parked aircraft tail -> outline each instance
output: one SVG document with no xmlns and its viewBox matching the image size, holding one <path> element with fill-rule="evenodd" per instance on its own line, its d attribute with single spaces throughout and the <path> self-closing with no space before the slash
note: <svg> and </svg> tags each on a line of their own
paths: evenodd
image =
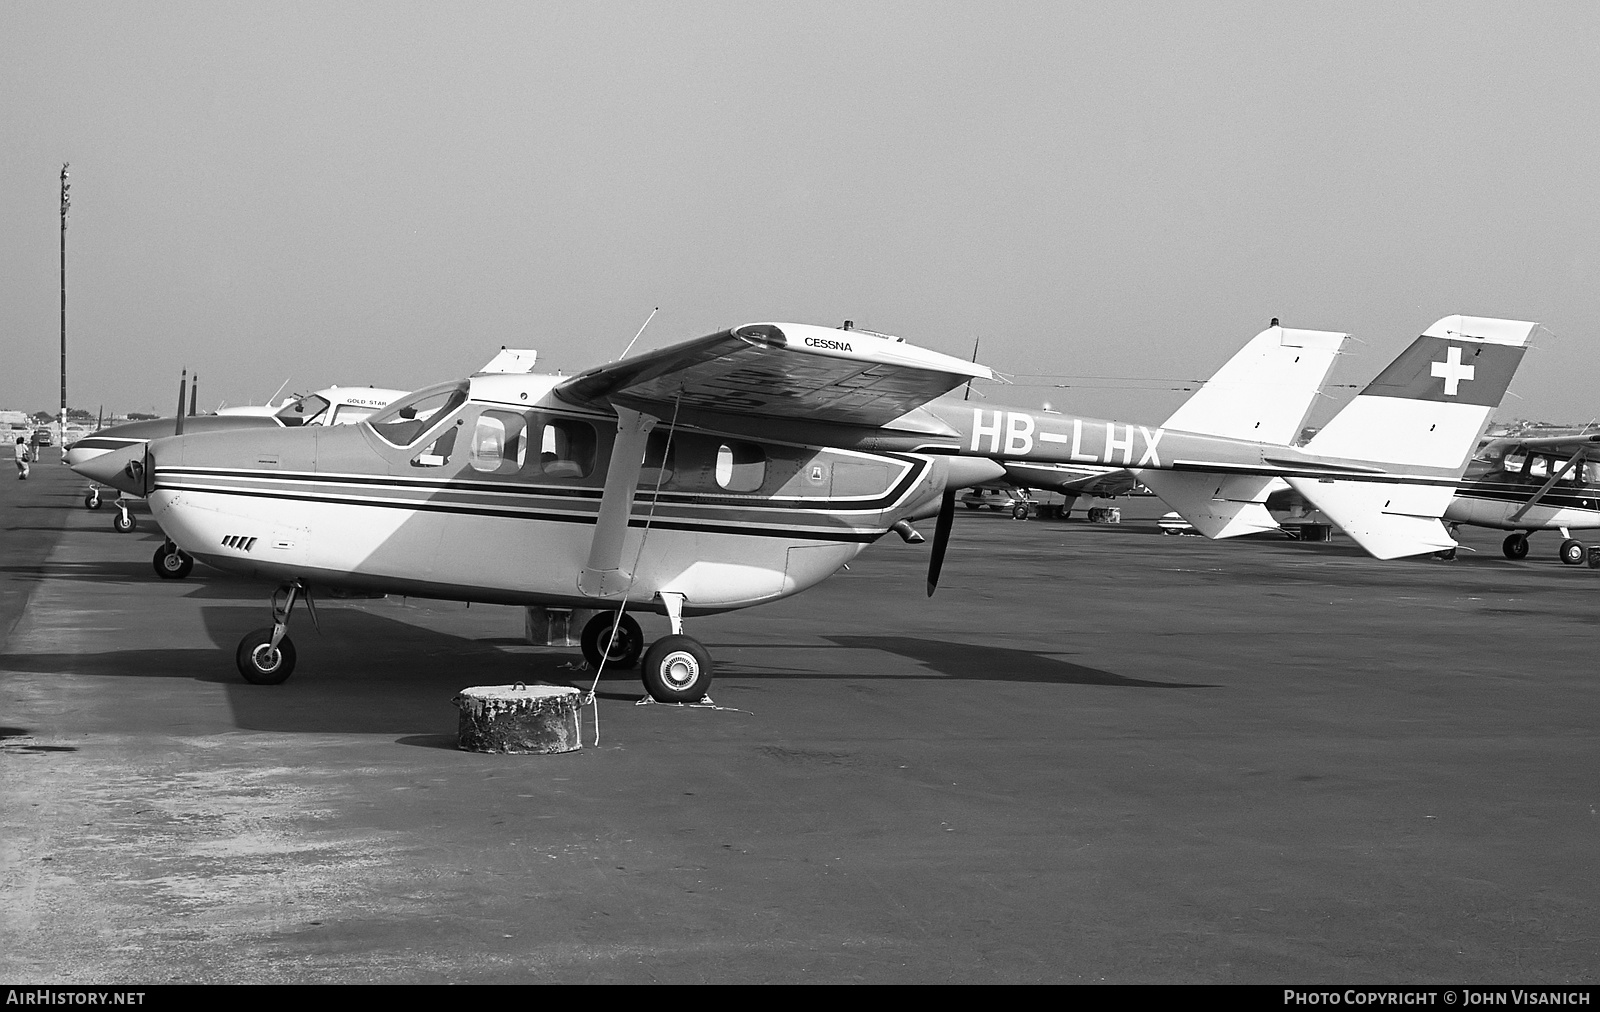
<svg viewBox="0 0 1600 1012">
<path fill-rule="evenodd" d="M 1298 437 L 1348 335 L 1344 333 L 1302 330 L 1273 326 L 1259 333 L 1165 421 L 1164 429 L 1276 444 L 1290 444 Z M 1148 469 L 1137 469 L 1133 474 L 1199 531 L 1210 538 L 1224 538 L 1277 529 L 1279 525 L 1264 505 L 1273 477 Z"/>
<path fill-rule="evenodd" d="M 1440 521 L 1494 409 L 1499 405 L 1537 323 L 1458 316 L 1443 318 L 1430 327 L 1303 448 L 1308 455 L 1341 461 L 1365 470 L 1377 468 L 1396 476 L 1389 480 L 1289 477 L 1289 484 L 1369 552 L 1382 559 L 1453 549 L 1456 545 Z"/>
</svg>

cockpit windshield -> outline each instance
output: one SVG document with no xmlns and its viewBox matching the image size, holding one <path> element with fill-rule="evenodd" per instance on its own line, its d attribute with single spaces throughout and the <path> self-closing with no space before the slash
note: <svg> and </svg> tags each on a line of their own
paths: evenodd
<svg viewBox="0 0 1600 1012">
<path fill-rule="evenodd" d="M 326 412 L 330 405 L 328 399 L 316 394 L 312 394 L 298 399 L 276 412 L 275 416 L 286 426 L 292 427 L 313 424 Z"/>
<path fill-rule="evenodd" d="M 367 422 L 386 441 L 397 446 L 407 446 L 414 442 L 431 426 L 433 421 L 451 413 L 467 399 L 468 385 L 466 381 L 455 381 L 422 389 L 392 404 Z"/>
</svg>

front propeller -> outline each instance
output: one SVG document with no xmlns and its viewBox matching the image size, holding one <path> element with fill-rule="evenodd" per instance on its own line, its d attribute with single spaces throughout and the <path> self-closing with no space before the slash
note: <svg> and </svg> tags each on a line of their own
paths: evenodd
<svg viewBox="0 0 1600 1012">
<path fill-rule="evenodd" d="M 927 586 L 927 593 L 931 598 L 936 590 L 953 522 L 956 502 L 956 490 L 948 487 L 943 494 L 937 519 L 931 553 Z"/>
</svg>

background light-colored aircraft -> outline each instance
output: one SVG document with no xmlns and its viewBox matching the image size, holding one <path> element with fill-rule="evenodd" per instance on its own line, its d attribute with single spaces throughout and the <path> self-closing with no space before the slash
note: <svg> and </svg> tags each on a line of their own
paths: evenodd
<svg viewBox="0 0 1600 1012">
<path fill-rule="evenodd" d="M 999 477 L 1003 461 L 1114 465 L 1166 480 L 1212 536 L 1229 536 L 1255 524 L 1256 494 L 1272 477 L 1285 477 L 1374 556 L 1392 558 L 1455 546 L 1439 521 L 1493 408 L 1516 370 L 1534 324 L 1451 316 L 1430 327 L 1304 449 L 1244 439 L 940 398 L 989 369 L 883 337 L 806 325 L 753 323 L 573 376 L 481 375 L 420 390 L 357 426 L 187 434 L 104 455 L 82 466 L 90 476 L 148 496 L 158 521 L 181 548 L 207 564 L 277 582 L 272 625 L 245 636 L 235 652 L 239 670 L 250 682 L 280 683 L 296 665 L 287 630 L 294 603 L 319 587 L 601 612 L 584 626 L 585 655 L 593 664 L 630 664 L 644 652 L 643 680 L 650 695 L 665 701 L 697 701 L 712 681 L 712 658 L 683 628 L 684 619 L 778 600 L 814 586 L 884 534 L 936 515 L 927 591 L 936 588 L 960 488 Z M 672 632 L 648 647 L 630 610 L 665 615 Z"/>
<path fill-rule="evenodd" d="M 180 415 L 173 418 L 141 420 L 101 429 L 65 448 L 64 461 L 82 474 L 81 465 L 106 453 L 142 446 L 151 439 L 190 433 L 268 429 L 314 425 L 355 424 L 408 392 L 370 387 L 335 387 L 294 398 L 269 412 L 259 409 L 224 409 L 215 415 Z M 159 546 L 151 562 L 156 574 L 167 579 L 184 579 L 193 569 L 193 559 L 169 540 Z M 120 533 L 131 533 L 138 525 L 124 493 L 114 501 L 113 528 Z M 97 511 L 103 504 L 100 487 L 93 484 L 84 496 L 84 506 Z"/>
<path fill-rule="evenodd" d="M 334 386 L 305 395 L 295 395 L 276 405 L 223 408 L 213 415 L 195 415 L 196 394 L 193 387 L 185 394 L 186 370 L 178 395 L 179 414 L 172 418 L 145 420 L 99 430 L 71 446 L 64 455 L 65 462 L 84 474 L 79 466 L 107 452 L 139 446 L 153 438 L 206 431 L 233 431 L 241 429 L 357 424 L 409 392 L 387 388 Z M 193 559 L 168 540 L 159 547 L 151 562 L 157 574 L 166 579 L 183 579 L 192 571 Z M 502 347 L 479 372 L 485 374 L 530 372 L 536 365 L 536 351 Z M 124 497 L 118 496 L 113 526 L 120 534 L 134 531 L 138 525 Z M 85 507 L 95 511 L 103 504 L 99 486 L 91 486 L 85 497 Z M 189 411 L 182 413 L 187 395 Z"/>
<path fill-rule="evenodd" d="M 1600 432 L 1571 435 L 1493 438 L 1485 443 L 1475 455 L 1445 515 L 1446 522 L 1509 530 L 1501 548 L 1508 559 L 1523 559 L 1529 552 L 1529 535 L 1542 530 L 1558 530 L 1563 538 L 1557 553 L 1562 562 L 1574 566 L 1589 560 L 1589 547 L 1571 536 L 1573 530 L 1600 529 Z"/>
</svg>

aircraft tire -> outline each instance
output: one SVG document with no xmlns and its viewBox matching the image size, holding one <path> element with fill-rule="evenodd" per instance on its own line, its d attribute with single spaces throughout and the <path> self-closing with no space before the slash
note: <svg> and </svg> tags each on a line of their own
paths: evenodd
<svg viewBox="0 0 1600 1012">
<path fill-rule="evenodd" d="M 237 668 L 246 681 L 254 684 L 267 685 L 280 684 L 292 674 L 296 661 L 296 652 L 291 640 L 286 636 L 280 640 L 276 652 L 270 649 L 273 627 L 266 627 L 249 633 L 241 640 L 236 653 Z"/>
<path fill-rule="evenodd" d="M 125 510 L 119 510 L 117 514 L 113 519 L 113 527 L 116 532 L 121 533 L 131 533 L 136 529 L 137 525 L 136 519 L 129 513 Z"/>
<path fill-rule="evenodd" d="M 1561 544 L 1559 551 L 1560 558 L 1563 563 L 1569 565 L 1581 565 L 1587 560 L 1587 549 L 1582 543 L 1574 539 L 1568 539 Z"/>
<path fill-rule="evenodd" d="M 1025 521 L 1028 519 L 1028 507 L 1022 504 L 1018 504 L 1012 508 L 1011 515 L 1014 520 Z"/>
<path fill-rule="evenodd" d="M 84 504 L 87 509 L 92 511 L 100 509 L 102 504 L 100 496 L 96 493 L 91 492 L 85 496 Z"/>
<path fill-rule="evenodd" d="M 193 558 L 170 544 L 164 542 L 157 550 L 152 560 L 153 569 L 160 578 L 170 580 L 185 579 L 193 569 Z"/>
<path fill-rule="evenodd" d="M 692 703 L 700 701 L 708 694 L 713 674 L 713 664 L 708 651 L 697 641 L 685 635 L 668 635 L 652 644 L 645 654 L 642 667 L 642 679 L 647 692 L 655 700 L 666 703 Z"/>
<path fill-rule="evenodd" d="M 1529 550 L 1528 537 L 1523 533 L 1514 533 L 1506 537 L 1502 545 L 1503 553 L 1507 559 L 1518 560 L 1525 558 Z"/>
<path fill-rule="evenodd" d="M 615 643 L 611 643 L 609 658 L 605 660 L 607 667 L 630 668 L 637 664 L 644 647 L 642 632 L 637 622 L 630 616 L 624 613 L 617 627 Z M 591 668 L 599 671 L 603 657 L 605 644 L 609 644 L 616 615 L 610 612 L 604 612 L 593 617 L 585 626 L 581 635 L 581 645 L 584 658 Z"/>
<path fill-rule="evenodd" d="M 963 504 L 968 510 L 976 511 L 979 507 L 979 504 L 975 503 L 968 502 Z"/>
</svg>

